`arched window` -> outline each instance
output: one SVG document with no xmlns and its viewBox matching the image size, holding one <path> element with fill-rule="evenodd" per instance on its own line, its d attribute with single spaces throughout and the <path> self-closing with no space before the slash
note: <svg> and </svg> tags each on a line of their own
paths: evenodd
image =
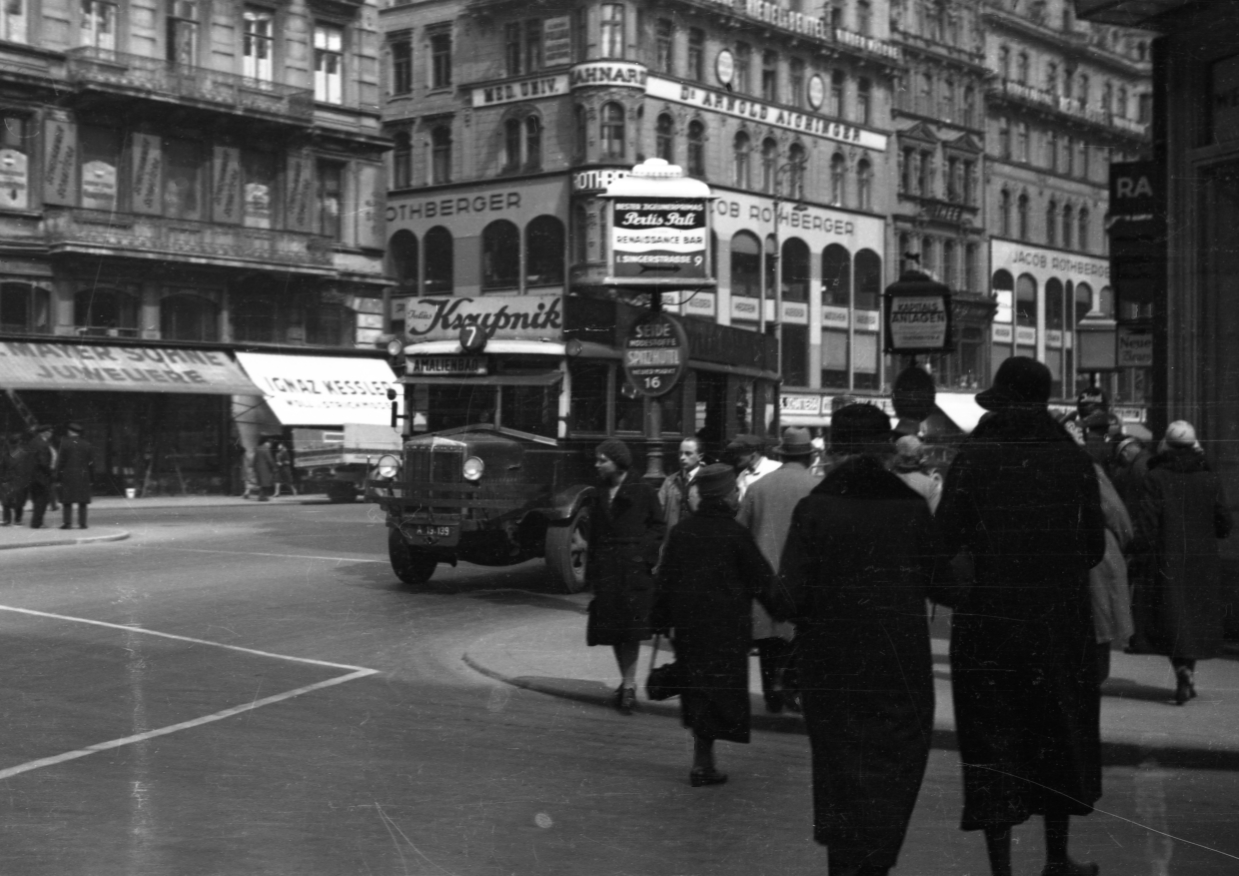
<svg viewBox="0 0 1239 876">
<path fill-rule="evenodd" d="M 50 309 L 50 293 L 45 289 L 24 283 L 2 283 L 0 287 L 0 331 L 19 333 L 51 333 Z"/>
<path fill-rule="evenodd" d="M 1058 205 L 1056 201 L 1052 199 L 1047 204 L 1045 219 L 1045 239 L 1048 246 L 1057 246 L 1057 235 L 1056 231 L 1058 220 Z"/>
<path fill-rule="evenodd" d="M 773 194 L 774 190 L 777 167 L 777 145 L 775 139 L 768 138 L 763 141 L 761 158 L 762 166 L 762 191 L 768 194 Z"/>
<path fill-rule="evenodd" d="M 522 132 L 520 119 L 510 118 L 504 122 L 504 170 L 508 172 L 516 171 L 521 165 Z"/>
<path fill-rule="evenodd" d="M 831 244 L 824 249 L 822 257 L 822 304 L 842 308 L 850 307 L 851 302 L 851 274 L 852 262 L 850 252 L 840 244 Z"/>
<path fill-rule="evenodd" d="M 1030 204 L 1029 197 L 1026 193 L 1022 193 L 1019 197 L 1017 203 L 1018 236 L 1022 240 L 1027 240 L 1029 237 L 1029 210 Z"/>
<path fill-rule="evenodd" d="M 690 175 L 701 177 L 705 175 L 705 125 L 701 121 L 695 120 L 688 125 L 687 140 L 687 170 Z"/>
<path fill-rule="evenodd" d="M 574 150 L 578 159 L 583 159 L 587 156 L 588 136 L 588 118 L 587 111 L 584 106 L 576 105 L 574 109 Z"/>
<path fill-rule="evenodd" d="M 733 297 L 760 298 L 761 290 L 761 245 L 757 237 L 750 233 L 741 231 L 732 237 L 730 252 L 730 292 Z"/>
<path fill-rule="evenodd" d="M 520 268 L 520 234 L 516 225 L 506 220 L 497 220 L 486 226 L 482 233 L 482 289 L 487 290 L 510 289 L 519 288 Z"/>
<path fill-rule="evenodd" d="M 388 275 L 398 283 L 402 292 L 406 294 L 418 294 L 418 242 L 416 236 L 406 228 L 395 232 L 390 239 L 387 251 Z"/>
<path fill-rule="evenodd" d="M 1012 203 L 1011 194 L 1009 190 L 1005 188 L 1001 190 L 999 200 L 999 213 L 1000 233 L 1004 236 L 1010 237 L 1012 230 Z"/>
<path fill-rule="evenodd" d="M 219 340 L 218 308 L 214 302 L 202 296 L 190 294 L 175 294 L 163 298 L 160 303 L 161 338 L 173 340 L 213 342 Z"/>
<path fill-rule="evenodd" d="M 789 150 L 789 163 L 788 170 L 789 186 L 788 193 L 791 198 L 799 201 L 805 198 L 805 180 L 807 168 L 807 154 L 803 145 L 799 143 L 793 143 Z"/>
<path fill-rule="evenodd" d="M 1102 317 L 1110 319 L 1114 318 L 1115 314 L 1115 301 L 1112 287 L 1106 286 L 1100 289 L 1098 293 L 1097 309 Z"/>
<path fill-rule="evenodd" d="M 1063 207 L 1062 218 L 1062 248 L 1069 249 L 1073 248 L 1073 237 L 1075 229 L 1075 218 L 1073 209 L 1069 203 Z"/>
<path fill-rule="evenodd" d="M 955 123 L 956 101 L 956 84 L 953 78 L 948 78 L 944 80 L 941 91 L 940 112 L 941 112 L 940 119 L 949 123 Z"/>
<path fill-rule="evenodd" d="M 964 87 L 963 98 L 962 124 L 969 127 L 974 127 L 976 118 L 976 91 L 973 85 L 968 85 Z"/>
<path fill-rule="evenodd" d="M 561 221 L 554 216 L 544 215 L 533 219 L 526 228 L 526 285 L 530 287 L 539 286 L 561 286 L 564 282 L 565 232 Z"/>
<path fill-rule="evenodd" d="M 854 291 L 854 310 L 875 312 L 879 310 L 882 291 L 882 265 L 880 256 L 872 250 L 863 249 L 856 253 L 854 261 L 855 286 Z M 857 389 L 879 389 L 879 335 L 875 332 L 854 332 L 852 355 L 852 380 Z"/>
<path fill-rule="evenodd" d="M 1013 303 L 1015 283 L 1014 278 L 1008 271 L 1000 269 L 994 272 L 991 283 L 991 290 L 997 306 L 993 319 L 996 323 L 1010 324 L 1013 320 Z"/>
<path fill-rule="evenodd" d="M 751 184 L 751 174 L 750 155 L 751 145 L 749 135 L 743 131 L 736 134 L 733 143 L 733 180 L 735 185 L 740 188 L 749 188 Z"/>
<path fill-rule="evenodd" d="M 285 339 L 277 334 L 279 327 L 279 308 L 274 295 L 256 288 L 251 284 L 231 296 L 230 315 L 232 336 L 235 341 L 266 343 L 280 342 Z"/>
<path fill-rule="evenodd" d="M 1077 245 L 1079 249 L 1087 251 L 1090 246 L 1089 224 L 1090 216 L 1089 210 L 1085 207 L 1080 207 L 1077 218 L 1078 226 Z"/>
<path fill-rule="evenodd" d="M 1015 313 L 1017 326 L 1026 327 L 1035 327 L 1037 323 L 1037 281 L 1029 274 L 1021 274 L 1017 280 L 1016 285 Z"/>
<path fill-rule="evenodd" d="M 541 168 L 542 162 L 542 135 L 543 128 L 540 118 L 534 114 L 525 118 L 525 165 L 531 170 L 537 170 Z"/>
<path fill-rule="evenodd" d="M 807 302 L 810 278 L 810 249 L 800 238 L 789 238 L 783 242 L 781 252 L 782 295 L 785 301 Z"/>
<path fill-rule="evenodd" d="M 1086 316 L 1094 311 L 1095 303 L 1093 299 L 1093 291 L 1088 283 L 1078 283 L 1075 288 L 1074 299 L 1074 325 L 1078 325 Z"/>
<path fill-rule="evenodd" d="M 427 231 L 423 242 L 425 249 L 425 293 L 430 295 L 439 294 L 450 294 L 454 288 L 454 242 L 450 231 L 440 225 Z"/>
<path fill-rule="evenodd" d="M 873 210 L 872 198 L 873 178 L 872 163 L 867 159 L 861 159 L 857 164 L 857 207 L 861 210 Z"/>
<path fill-rule="evenodd" d="M 619 103 L 611 102 L 602 106 L 600 114 L 600 134 L 602 157 L 607 158 L 623 158 L 625 154 L 625 114 L 623 106 Z"/>
<path fill-rule="evenodd" d="M 1045 290 L 1045 322 L 1047 330 L 1061 330 L 1065 328 L 1065 309 L 1064 290 L 1062 282 L 1056 278 L 1051 278 L 1046 281 Z"/>
<path fill-rule="evenodd" d="M 666 112 L 657 116 L 655 132 L 656 139 L 655 148 L 656 156 L 665 160 L 669 163 L 674 163 L 674 124 L 672 116 Z"/>
<path fill-rule="evenodd" d="M 438 184 L 450 182 L 451 178 L 452 144 L 452 137 L 450 128 L 445 125 L 434 127 L 431 134 L 431 184 Z"/>
<path fill-rule="evenodd" d="M 117 337 L 136 337 L 138 333 L 138 301 L 137 297 L 115 289 L 96 287 L 79 291 L 75 296 L 75 325 L 82 334 Z"/>
<path fill-rule="evenodd" d="M 870 124 L 872 115 L 872 84 L 869 78 L 860 78 L 857 84 L 857 104 L 856 121 L 865 124 Z"/>
<path fill-rule="evenodd" d="M 799 320 L 788 314 L 783 314 L 783 343 L 781 367 L 784 383 L 795 386 L 807 386 L 809 382 L 809 336 L 807 319 Z M 780 265 L 783 302 L 808 302 L 810 277 L 810 250 L 804 242 L 797 238 L 790 238 L 782 243 Z"/>
<path fill-rule="evenodd" d="M 830 204 L 842 207 L 844 198 L 846 161 L 841 153 L 835 152 L 830 161 L 831 195 Z"/>
<path fill-rule="evenodd" d="M 412 185 L 412 174 L 413 154 L 412 137 L 408 131 L 399 131 L 394 136 L 393 161 L 393 188 L 405 188 Z"/>
</svg>

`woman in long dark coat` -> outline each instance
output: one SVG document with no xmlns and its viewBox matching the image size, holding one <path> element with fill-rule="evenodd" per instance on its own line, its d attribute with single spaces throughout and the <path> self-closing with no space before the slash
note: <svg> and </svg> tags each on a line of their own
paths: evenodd
<svg viewBox="0 0 1239 876">
<path fill-rule="evenodd" d="M 1150 623 L 1144 633 L 1154 652 L 1169 656 L 1176 674 L 1175 703 L 1182 705 L 1195 696 L 1194 672 L 1196 661 L 1216 657 L 1222 645 L 1223 596 L 1217 541 L 1228 536 L 1233 522 L 1218 476 L 1211 471 L 1201 451 L 1192 425 L 1184 421 L 1171 422 L 1157 455 L 1150 460 L 1137 509 L 1138 542 L 1152 576 L 1149 592 Z"/>
<path fill-rule="evenodd" d="M 948 577 L 946 557 L 925 500 L 885 466 L 891 451 L 889 419 L 878 407 L 855 403 L 832 414 L 831 468 L 824 480 L 796 507 L 779 571 L 784 591 L 772 606 L 777 616 L 796 619 L 796 666 L 812 753 L 815 840 L 827 847 L 830 876 L 879 876 L 895 865 L 922 782 L 932 735 L 934 698 L 927 600 L 932 585 Z"/>
<path fill-rule="evenodd" d="M 1070 817 L 1089 814 L 1101 793 L 1100 694 L 1088 573 L 1105 555 L 1104 523 L 1095 468 L 1089 456 L 1047 411 L 1052 379 L 1047 366 L 1026 356 L 1005 359 L 991 387 L 976 398 L 989 411 L 952 461 L 937 514 L 948 548 L 972 553 L 976 582 L 962 594 L 952 615 L 951 674 L 957 732 L 964 777 L 963 830 L 984 830 L 993 876 L 1010 876 L 1011 829 L 1035 814 L 1044 815 L 1047 863 L 1042 876 L 1085 876 L 1098 872 L 1095 865 L 1074 862 L 1067 853 Z"/>
<path fill-rule="evenodd" d="M 727 776 L 716 769 L 712 752 L 715 739 L 747 744 L 750 740 L 749 656 L 753 598 L 766 599 L 770 593 L 774 575 L 749 530 L 734 519 L 740 502 L 733 467 L 717 463 L 703 468 L 689 486 L 689 505 L 694 511 L 670 532 L 659 573 L 655 626 L 672 630 L 676 660 L 687 676 L 686 690 L 680 695 L 682 723 L 694 733 L 694 759 L 689 782 L 695 787 L 725 783 Z"/>
<path fill-rule="evenodd" d="M 657 563 L 665 531 L 661 507 L 655 489 L 630 475 L 632 454 L 621 440 L 609 439 L 598 446 L 595 465 L 601 480 L 592 510 L 589 552 L 586 565 L 586 580 L 593 587 L 594 597 L 589 607 L 587 645 L 611 645 L 614 649 L 622 680 L 614 698 L 617 710 L 630 715 L 635 705 L 637 660 L 641 641 L 651 638 L 650 614 L 654 598 L 653 568 Z"/>
</svg>

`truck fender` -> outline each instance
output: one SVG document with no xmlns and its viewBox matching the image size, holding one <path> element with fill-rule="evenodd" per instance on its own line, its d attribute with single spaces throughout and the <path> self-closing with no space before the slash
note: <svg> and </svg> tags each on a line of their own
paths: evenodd
<svg viewBox="0 0 1239 876">
<path fill-rule="evenodd" d="M 592 503 L 595 495 L 595 487 L 591 485 L 574 485 L 554 495 L 551 504 L 544 512 L 550 524 L 565 523 L 573 517 L 581 506 Z"/>
</svg>

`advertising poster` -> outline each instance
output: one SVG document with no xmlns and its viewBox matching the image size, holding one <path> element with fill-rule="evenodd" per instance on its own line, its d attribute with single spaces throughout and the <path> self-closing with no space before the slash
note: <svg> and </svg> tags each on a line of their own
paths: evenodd
<svg viewBox="0 0 1239 876">
<path fill-rule="evenodd" d="M 664 279 L 674 282 L 689 279 L 706 279 L 708 262 L 706 219 L 707 201 L 699 199 L 675 200 L 675 199 L 617 199 L 613 206 L 612 240 L 613 276 L 617 278 Z"/>
</svg>

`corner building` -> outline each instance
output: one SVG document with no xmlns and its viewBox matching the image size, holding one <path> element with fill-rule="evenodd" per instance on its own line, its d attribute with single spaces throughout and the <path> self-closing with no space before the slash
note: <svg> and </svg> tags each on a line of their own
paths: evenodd
<svg viewBox="0 0 1239 876">
<path fill-rule="evenodd" d="M 264 394 L 238 365 L 237 351 L 266 351 L 287 359 L 284 372 L 298 372 L 296 354 L 315 352 L 334 359 L 337 378 L 348 379 L 351 360 L 375 356 L 374 339 L 382 332 L 384 151 L 378 108 L 377 7 L 371 0 L 221 3 L 82 0 L 21 0 L 5 8 L 0 56 L 4 122 L 0 155 L 0 225 L 5 241 L 0 258 L 0 385 L 16 404 L 0 403 L 0 431 L 24 428 L 23 414 L 58 425 L 79 419 L 100 453 L 99 489 L 221 491 L 232 487 L 241 444 L 253 445 L 259 431 L 294 425 L 264 416 Z"/>
<path fill-rule="evenodd" d="M 879 294 L 889 280 L 887 215 L 892 207 L 891 85 L 902 55 L 889 39 L 887 2 L 837 2 L 825 8 L 753 0 L 566 3 L 538 10 L 501 0 L 436 0 L 388 7 L 381 12 L 386 45 L 385 128 L 394 141 L 388 209 L 389 269 L 398 284 L 393 330 L 407 329 L 401 304 L 435 296 L 555 296 L 607 300 L 615 294 L 604 286 L 607 183 L 648 157 L 662 157 L 709 184 L 715 195 L 713 253 L 717 290 L 664 296 L 664 305 L 703 332 L 718 329 L 742 340 L 731 360 L 713 364 L 782 374 L 784 388 L 818 413 L 823 395 L 841 391 L 879 393 L 888 379 L 881 351 Z M 764 430 L 774 417 L 758 397 L 749 422 Z M 742 405 L 748 389 L 732 387 L 725 391 Z M 775 360 L 764 361 L 765 337 L 773 344 Z"/>
</svg>

